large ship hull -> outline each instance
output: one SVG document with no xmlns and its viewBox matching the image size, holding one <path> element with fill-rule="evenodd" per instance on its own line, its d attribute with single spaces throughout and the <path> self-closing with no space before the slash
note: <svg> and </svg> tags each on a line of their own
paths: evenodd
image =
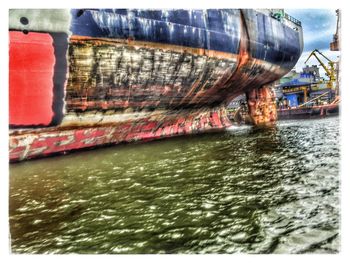
<svg viewBox="0 0 350 263">
<path fill-rule="evenodd" d="M 283 23 L 268 15 L 267 11 L 245 10 L 113 10 L 10 10 L 10 160 L 15 161 L 61 153 L 79 149 L 130 141 L 145 140 L 222 129 L 230 125 L 224 106 L 238 95 L 257 89 L 276 80 L 288 72 L 297 62 L 303 47 L 301 25 Z"/>
</svg>

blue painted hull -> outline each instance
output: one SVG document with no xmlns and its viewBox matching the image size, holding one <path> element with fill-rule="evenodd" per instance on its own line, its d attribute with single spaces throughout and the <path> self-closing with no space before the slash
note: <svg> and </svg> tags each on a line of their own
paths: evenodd
<svg viewBox="0 0 350 263">
<path fill-rule="evenodd" d="M 302 53 L 303 43 L 299 32 L 271 17 L 251 9 L 235 10 L 221 9 L 195 10 L 143 10 L 121 9 L 88 10 L 75 9 L 71 11 L 72 15 L 71 32 L 75 35 L 99 38 L 107 38 L 128 39 L 174 45 L 239 54 L 242 37 L 242 27 L 246 27 L 249 44 L 249 53 L 253 58 L 266 61 L 287 68 L 292 68 Z"/>
</svg>

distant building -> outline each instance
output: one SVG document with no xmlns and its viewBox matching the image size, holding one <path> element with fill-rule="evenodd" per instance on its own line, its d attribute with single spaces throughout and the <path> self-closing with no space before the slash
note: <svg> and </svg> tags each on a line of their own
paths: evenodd
<svg viewBox="0 0 350 263">
<path fill-rule="evenodd" d="M 319 68 L 317 65 L 311 65 L 313 66 L 305 65 L 307 66 L 303 68 L 303 73 L 310 74 L 314 76 L 314 81 L 320 81 L 324 79 L 320 77 Z"/>
<path fill-rule="evenodd" d="M 299 79 L 292 79 L 291 81 L 283 83 L 279 87 L 282 91 L 282 99 L 287 101 L 282 104 L 285 106 L 296 107 L 308 101 L 308 99 L 311 89 L 311 83 L 309 82 L 300 81 Z"/>
<path fill-rule="evenodd" d="M 293 69 L 279 80 L 274 83 L 274 89 L 277 103 L 279 107 L 296 107 L 302 105 L 315 98 L 320 96 L 322 96 L 312 103 L 315 104 L 326 102 L 330 102 L 335 96 L 335 91 L 329 88 L 323 78 L 320 76 L 319 67 L 316 65 L 309 66 L 304 67 L 302 72 L 297 72 L 296 69 Z M 229 109 L 239 108 L 243 104 L 246 102 L 246 97 L 244 93 L 231 101 L 228 106 Z"/>
<path fill-rule="evenodd" d="M 301 105 L 317 97 L 320 97 L 313 102 L 316 104 L 326 102 L 328 102 L 334 97 L 335 91 L 329 88 L 322 77 L 320 77 L 319 68 L 315 65 L 310 66 L 306 66 L 302 72 L 298 72 L 294 69 L 282 78 L 280 79 L 279 84 L 276 85 L 276 96 L 278 103 L 280 107 L 296 107 Z"/>
</svg>

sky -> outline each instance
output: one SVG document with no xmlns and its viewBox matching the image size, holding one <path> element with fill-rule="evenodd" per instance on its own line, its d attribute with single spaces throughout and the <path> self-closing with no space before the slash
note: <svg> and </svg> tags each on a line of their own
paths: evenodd
<svg viewBox="0 0 350 263">
<path fill-rule="evenodd" d="M 305 65 L 304 63 L 312 50 L 317 49 L 319 50 L 329 58 L 334 61 L 339 61 L 340 52 L 334 51 L 330 51 L 329 45 L 333 40 L 333 35 L 336 31 L 337 16 L 336 15 L 335 9 L 286 9 L 285 12 L 294 17 L 302 22 L 304 41 L 304 50 L 296 66 L 297 71 L 301 71 Z M 313 57 L 311 57 L 307 64 L 310 65 L 319 65 L 319 62 Z M 325 77 L 324 71 L 320 66 L 320 71 L 321 75 Z M 326 62 L 325 59 L 322 58 L 322 61 Z"/>
</svg>

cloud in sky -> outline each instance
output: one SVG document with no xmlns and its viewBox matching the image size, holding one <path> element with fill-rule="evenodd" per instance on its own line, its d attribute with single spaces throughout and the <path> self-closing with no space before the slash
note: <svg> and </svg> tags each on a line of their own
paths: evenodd
<svg viewBox="0 0 350 263">
<path fill-rule="evenodd" d="M 336 16 L 335 9 L 285 9 L 286 13 L 296 18 L 302 22 L 303 31 L 304 39 L 304 51 L 296 65 L 296 69 L 300 72 L 305 65 L 304 63 L 307 58 L 313 49 L 318 49 L 324 54 L 332 60 L 337 61 L 339 60 L 340 52 L 330 51 L 330 44 L 333 40 L 333 34 L 335 34 L 336 30 L 337 17 Z M 313 57 L 311 57 L 307 65 L 319 65 L 318 61 Z M 324 71 L 321 67 L 320 72 L 324 77 Z M 322 58 L 321 58 L 324 62 L 327 66 L 327 62 Z"/>
<path fill-rule="evenodd" d="M 292 16 L 296 18 L 302 22 L 304 37 L 304 51 L 311 51 L 316 48 L 321 50 L 322 49 L 329 49 L 329 44 L 333 39 L 333 35 L 336 30 L 336 25 L 337 19 L 335 9 L 287 9 L 286 12 Z"/>
</svg>

